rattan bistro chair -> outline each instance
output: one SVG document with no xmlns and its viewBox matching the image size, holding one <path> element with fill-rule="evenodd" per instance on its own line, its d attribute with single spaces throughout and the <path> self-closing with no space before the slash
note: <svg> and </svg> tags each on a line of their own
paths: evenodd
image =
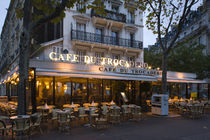
<svg viewBox="0 0 210 140">
<path fill-rule="evenodd" d="M 141 107 L 140 106 L 135 106 L 132 110 L 132 114 L 134 122 L 135 121 L 140 121 L 142 118 Z"/>
<path fill-rule="evenodd" d="M 19 133 L 27 134 L 28 137 L 30 134 L 30 126 L 31 128 L 30 123 L 30 119 L 22 118 L 18 118 L 16 119 L 13 120 L 12 134 L 12 138 L 15 132 L 16 134 Z"/>
<path fill-rule="evenodd" d="M 131 107 L 130 109 L 128 105 L 122 105 L 123 121 L 124 120 L 126 120 L 130 118 L 131 114 Z"/>
<path fill-rule="evenodd" d="M 69 112 L 58 112 L 58 116 L 59 130 L 61 131 L 65 131 L 63 130 L 68 129 L 70 132 L 70 125 Z"/>
<path fill-rule="evenodd" d="M 190 106 L 190 110 L 192 118 L 193 119 L 200 119 L 202 117 L 204 105 L 202 104 L 195 104 Z"/>
<path fill-rule="evenodd" d="M 36 129 L 40 129 L 39 130 L 42 135 L 41 123 L 42 119 L 42 114 L 40 113 L 35 113 L 31 115 L 31 118 L 34 118 L 34 120 L 31 125 L 32 130 Z"/>
<path fill-rule="evenodd" d="M 85 113 L 85 107 L 79 107 L 78 112 L 79 110 L 79 117 L 78 115 L 79 121 L 78 122 L 80 126 L 80 122 L 83 117 L 84 121 L 86 117 L 87 119 L 89 117 L 88 114 Z"/>
<path fill-rule="evenodd" d="M 118 107 L 112 107 L 111 109 L 110 107 L 109 116 L 109 122 L 113 124 L 120 123 L 120 108 Z"/>
<path fill-rule="evenodd" d="M 12 126 L 10 125 L 6 125 L 6 123 L 2 120 L 0 120 L 0 133 L 3 137 L 6 133 L 7 136 L 7 132 L 11 130 L 12 128 Z"/>
</svg>

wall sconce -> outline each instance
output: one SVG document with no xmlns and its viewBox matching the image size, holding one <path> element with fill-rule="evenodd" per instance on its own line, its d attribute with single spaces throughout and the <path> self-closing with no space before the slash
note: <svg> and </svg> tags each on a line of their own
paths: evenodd
<svg viewBox="0 0 210 140">
<path fill-rule="evenodd" d="M 68 88 L 68 87 L 65 83 L 64 88 L 65 92 Z"/>
</svg>

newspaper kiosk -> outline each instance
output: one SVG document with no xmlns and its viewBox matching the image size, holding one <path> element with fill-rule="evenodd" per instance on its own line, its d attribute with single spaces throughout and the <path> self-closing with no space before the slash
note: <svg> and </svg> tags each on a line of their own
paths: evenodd
<svg viewBox="0 0 210 140">
<path fill-rule="evenodd" d="M 152 105 L 152 109 L 150 110 L 152 110 L 152 114 L 161 115 L 168 115 L 168 99 L 169 99 L 168 95 L 160 94 L 156 94 L 152 96 L 152 100 L 151 101 Z"/>
</svg>

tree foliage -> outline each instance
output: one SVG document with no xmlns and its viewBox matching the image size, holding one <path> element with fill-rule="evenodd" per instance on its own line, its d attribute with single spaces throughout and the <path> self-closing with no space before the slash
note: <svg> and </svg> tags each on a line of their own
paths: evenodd
<svg viewBox="0 0 210 140">
<path fill-rule="evenodd" d="M 182 30 L 185 20 L 191 11 L 193 5 L 194 5 L 200 0 L 147 0 L 139 0 L 138 3 L 138 8 L 144 10 L 148 12 L 147 16 L 146 23 L 147 28 L 151 30 L 155 34 L 157 34 L 159 43 L 162 50 L 162 84 L 161 91 L 164 95 L 165 94 L 167 90 L 167 61 L 169 52 L 174 48 L 178 37 Z"/>
<path fill-rule="evenodd" d="M 24 114 L 26 114 L 26 87 L 28 79 L 30 54 L 31 50 L 31 44 L 34 33 L 38 27 L 48 22 L 58 22 L 64 18 L 66 10 L 73 8 L 75 4 L 79 5 L 80 4 L 84 4 L 84 7 L 80 9 L 80 12 L 84 12 L 87 8 L 95 8 L 96 12 L 102 14 L 104 13 L 104 5 L 103 0 L 24 0 L 26 1 L 19 0 L 16 9 L 16 14 L 19 19 L 22 19 L 23 23 L 22 31 L 21 33 L 19 47 L 19 78 L 20 80 L 18 86 L 19 86 L 18 91 L 19 89 L 18 102 L 18 113 L 19 115 Z"/>
<path fill-rule="evenodd" d="M 210 61 L 210 56 L 205 56 L 203 53 L 203 51 L 205 47 L 204 45 L 192 44 L 191 45 L 183 43 L 179 43 L 179 46 L 178 46 L 171 51 L 168 57 L 168 70 L 170 71 L 174 71 L 192 73 L 196 73 L 198 77 L 198 78 L 202 79 L 208 77 L 209 77 L 210 66 L 209 59 Z M 162 53 L 161 53 L 159 48 L 154 46 L 153 46 L 148 50 L 144 51 L 145 53 L 144 57 L 145 62 L 146 62 L 150 65 L 157 68 L 157 67 L 161 67 L 161 57 Z"/>
</svg>

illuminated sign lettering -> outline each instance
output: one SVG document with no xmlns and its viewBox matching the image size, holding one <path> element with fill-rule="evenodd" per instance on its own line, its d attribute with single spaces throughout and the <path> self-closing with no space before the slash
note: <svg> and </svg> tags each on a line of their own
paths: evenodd
<svg viewBox="0 0 210 140">
<path fill-rule="evenodd" d="M 49 55 L 50 60 L 54 61 L 58 61 L 74 63 L 82 63 L 87 64 L 98 65 L 102 67 L 99 67 L 99 71 L 105 72 L 109 72 L 126 73 L 134 74 L 151 75 L 159 75 L 161 71 L 157 71 L 156 69 L 150 69 L 150 68 L 147 63 L 130 61 L 125 60 L 121 59 L 114 59 L 105 57 L 97 58 L 99 57 L 87 56 L 82 56 L 82 57 L 76 54 L 59 54 L 59 55 L 55 52 L 51 52 Z M 97 61 L 98 60 L 100 61 Z"/>
</svg>

